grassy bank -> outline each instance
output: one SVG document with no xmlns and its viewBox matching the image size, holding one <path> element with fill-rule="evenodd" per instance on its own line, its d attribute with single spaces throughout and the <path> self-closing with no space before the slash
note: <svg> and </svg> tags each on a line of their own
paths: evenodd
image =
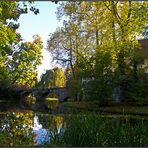
<svg viewBox="0 0 148 148">
<path fill-rule="evenodd" d="M 109 106 L 105 106 L 101 107 L 97 101 L 91 101 L 93 102 L 86 101 L 88 102 L 64 102 L 62 105 L 63 107 L 70 108 L 80 109 L 85 110 L 89 110 L 102 112 L 107 113 L 120 114 L 124 114 L 141 115 L 148 116 L 148 106 L 134 106 L 122 104 L 114 104 Z"/>
<path fill-rule="evenodd" d="M 121 118 L 116 118 L 100 117 L 100 116 L 93 113 L 89 113 L 85 115 L 84 114 L 80 115 L 70 116 L 65 117 L 65 123 L 63 127 L 65 126 L 67 127 L 60 131 L 62 132 L 59 134 L 55 134 L 51 139 L 50 147 L 51 146 L 64 146 L 91 147 L 119 147 L 121 146 L 126 147 L 130 146 L 131 147 L 135 146 L 139 147 L 143 146 L 147 147 L 148 145 L 148 135 L 147 137 L 148 126 L 147 121 L 137 119 L 137 120 Z"/>
</svg>

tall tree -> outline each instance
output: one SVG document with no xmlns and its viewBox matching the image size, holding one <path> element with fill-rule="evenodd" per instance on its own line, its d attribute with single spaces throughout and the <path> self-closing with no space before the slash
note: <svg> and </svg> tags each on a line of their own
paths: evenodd
<svg viewBox="0 0 148 148">
<path fill-rule="evenodd" d="M 65 23 L 65 27 L 58 30 L 55 33 L 51 35 L 50 39 L 48 41 L 48 51 L 52 53 L 53 57 L 53 60 L 55 60 L 59 63 L 63 65 L 66 65 L 66 67 L 70 67 L 70 68 L 72 72 L 73 81 L 75 82 L 77 80 L 76 77 L 76 70 L 74 64 L 77 60 L 78 47 L 77 44 L 78 46 L 77 40 L 78 42 L 77 34 L 75 33 L 77 28 L 71 23 L 72 24 L 68 24 L 66 21 Z M 76 87 L 72 89 L 77 89 Z"/>
<path fill-rule="evenodd" d="M 1 1 L 0 4 L 0 81 L 4 81 L 6 80 L 10 81 L 8 74 L 9 74 L 9 70 L 8 65 L 10 58 L 11 55 L 12 57 L 13 49 L 14 49 L 13 47 L 19 43 L 22 39 L 20 34 L 16 32 L 16 30 L 19 26 L 19 24 L 17 22 L 21 14 L 26 13 L 27 13 L 28 9 L 28 6 L 25 4 L 28 2 L 22 2 L 22 4 L 19 3 L 21 2 L 14 2 L 16 1 L 11 2 L 5 1 L 7 2 Z M 37 10 L 35 7 L 33 12 Z M 33 2 L 29 2 L 27 3 L 31 3 Z"/>
<path fill-rule="evenodd" d="M 26 13 L 25 10 L 27 8 L 23 7 L 19 7 L 17 3 L 15 2 L 7 2 L 1 1 L 0 4 L 0 86 L 1 84 L 0 89 L 7 88 L 10 84 L 10 79 L 9 75 L 8 64 L 10 57 L 10 56 L 12 53 L 12 46 L 16 44 L 21 40 L 20 36 L 16 31 L 16 30 L 19 26 L 16 21 L 17 21 L 19 17 L 22 13 Z"/>
<path fill-rule="evenodd" d="M 60 51 L 67 56 L 62 56 L 58 59 L 55 60 L 61 61 L 65 61 L 65 57 L 69 60 L 71 59 L 69 55 L 72 55 L 73 62 L 73 66 L 77 74 L 76 78 L 78 81 L 78 74 L 82 78 L 94 79 L 98 79 L 98 83 L 101 79 L 102 82 L 96 84 L 94 88 L 95 90 L 97 85 L 98 89 L 103 84 L 107 87 L 108 82 L 101 77 L 107 77 L 106 73 L 111 72 L 117 75 L 119 84 L 123 93 L 122 96 L 124 95 L 124 77 L 132 71 L 130 60 L 134 58 L 135 48 L 138 48 L 138 43 L 136 37 L 141 35 L 141 33 L 147 25 L 148 21 L 147 12 L 148 3 L 143 1 L 141 2 L 134 2 L 129 0 L 124 2 L 115 1 L 97 2 L 68 2 L 62 3 L 58 9 L 58 18 L 62 18 L 65 15 L 68 19 L 68 25 L 61 31 L 59 31 L 57 36 L 55 36 L 56 39 L 60 37 L 61 40 L 56 40 L 55 43 L 52 36 L 49 40 L 48 48 L 50 52 L 54 52 L 54 57 L 58 57 L 59 51 Z M 102 87 L 97 93 L 98 95 L 101 91 Z M 71 26 L 76 26 L 76 30 L 74 27 Z M 70 54 L 65 54 L 63 52 Z M 52 46 L 56 44 L 56 46 Z M 57 53 L 54 51 L 58 51 Z M 103 62 L 106 61 L 106 63 Z"/>
<path fill-rule="evenodd" d="M 41 79 L 39 83 L 37 85 L 38 87 L 45 88 L 61 87 L 65 87 L 65 83 L 66 83 L 64 71 L 63 72 L 62 68 L 54 67 L 56 68 L 51 69 L 46 71 L 46 73 L 41 75 Z"/>
<path fill-rule="evenodd" d="M 41 53 L 42 54 L 43 43 L 41 39 L 38 35 L 36 35 L 32 38 L 34 38 L 33 42 L 22 42 L 18 48 L 17 47 L 17 51 L 15 48 L 13 54 L 11 62 L 10 60 L 9 70 L 10 68 L 11 82 L 13 84 L 24 84 L 29 86 L 33 86 L 36 84 L 37 80 L 37 66 L 41 64 L 42 57 Z"/>
</svg>

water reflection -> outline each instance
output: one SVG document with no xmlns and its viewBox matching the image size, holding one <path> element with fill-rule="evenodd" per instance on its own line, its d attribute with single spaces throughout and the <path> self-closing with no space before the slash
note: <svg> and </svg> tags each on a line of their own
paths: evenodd
<svg viewBox="0 0 148 148">
<path fill-rule="evenodd" d="M 17 112 L 19 113 L 11 112 L 13 113 L 8 113 L 1 116 L 0 121 L 0 146 L 32 146 L 33 142 L 33 135 L 31 126 L 32 124 L 32 113 L 24 113 L 26 114 L 21 113 Z"/>
<path fill-rule="evenodd" d="M 23 113 L 17 112 L 12 112 L 10 113 L 4 114 L 0 116 L 0 146 L 31 146 L 35 145 L 36 146 L 49 144 L 50 142 L 50 137 L 54 135 L 56 134 L 54 133 L 60 133 L 62 126 L 63 122 L 63 118 L 59 116 L 43 115 L 42 114 L 40 115 L 35 114 L 32 112 Z"/>
<path fill-rule="evenodd" d="M 27 112 L 23 113 L 19 112 L 11 112 L 4 114 L 0 114 L 0 146 L 4 147 L 15 146 L 105 146 L 103 141 L 106 141 L 106 146 L 126 146 L 129 144 L 132 146 L 147 146 L 148 139 L 147 138 L 148 124 L 148 120 L 146 119 L 129 118 L 101 117 L 94 114 L 82 114 L 66 116 L 62 117 L 63 116 L 44 114 L 36 114 L 32 112 Z M 140 136 L 140 142 L 138 141 L 139 139 Z"/>
<path fill-rule="evenodd" d="M 42 124 L 39 123 L 38 117 L 36 114 L 34 117 L 34 124 L 32 128 L 33 128 L 33 132 L 35 136 L 34 138 L 36 139 L 34 139 L 35 145 L 41 145 L 45 143 L 49 143 L 50 141 L 49 133 L 48 130 L 42 127 Z"/>
<path fill-rule="evenodd" d="M 56 135 L 60 134 L 63 128 L 63 117 L 59 116 L 51 115 L 45 115 L 41 114 L 39 115 L 35 115 L 34 120 L 34 125 L 33 129 L 36 136 L 35 137 L 36 145 L 49 144 L 51 139 L 53 139 L 57 136 Z"/>
</svg>

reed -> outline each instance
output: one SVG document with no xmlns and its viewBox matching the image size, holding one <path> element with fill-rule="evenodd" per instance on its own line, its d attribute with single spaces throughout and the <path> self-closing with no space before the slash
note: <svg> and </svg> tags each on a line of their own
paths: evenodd
<svg viewBox="0 0 148 148">
<path fill-rule="evenodd" d="M 58 141 L 57 145 L 60 146 L 79 146 L 84 147 L 82 146 L 88 147 L 86 146 L 93 147 L 107 147 L 114 146 L 120 147 L 118 146 L 126 147 L 131 146 L 131 147 L 135 146 L 140 147 L 147 147 L 148 145 L 148 135 L 147 137 L 148 126 L 147 122 L 143 120 L 135 120 L 123 118 L 114 118 L 100 117 L 99 115 L 88 113 L 89 114 L 82 115 L 78 115 L 65 117 L 65 126 L 63 132 L 58 135 Z M 49 144 L 53 145 L 52 144 L 56 145 L 56 142 L 52 139 L 53 141 Z"/>
</svg>

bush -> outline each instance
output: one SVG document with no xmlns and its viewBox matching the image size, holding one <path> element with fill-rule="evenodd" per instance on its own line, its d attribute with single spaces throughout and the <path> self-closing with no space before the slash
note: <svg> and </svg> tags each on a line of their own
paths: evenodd
<svg viewBox="0 0 148 148">
<path fill-rule="evenodd" d="M 2 99 L 6 99 L 6 100 L 10 98 L 11 96 L 10 97 L 11 89 L 9 87 L 10 85 L 8 80 L 7 79 L 5 80 L 0 80 L 0 98 Z"/>
<path fill-rule="evenodd" d="M 142 105 L 148 105 L 148 90 L 147 92 L 148 88 L 148 84 L 146 83 L 138 82 L 128 81 L 128 83 L 126 93 L 126 101 L 127 101 L 133 104 Z"/>
</svg>

